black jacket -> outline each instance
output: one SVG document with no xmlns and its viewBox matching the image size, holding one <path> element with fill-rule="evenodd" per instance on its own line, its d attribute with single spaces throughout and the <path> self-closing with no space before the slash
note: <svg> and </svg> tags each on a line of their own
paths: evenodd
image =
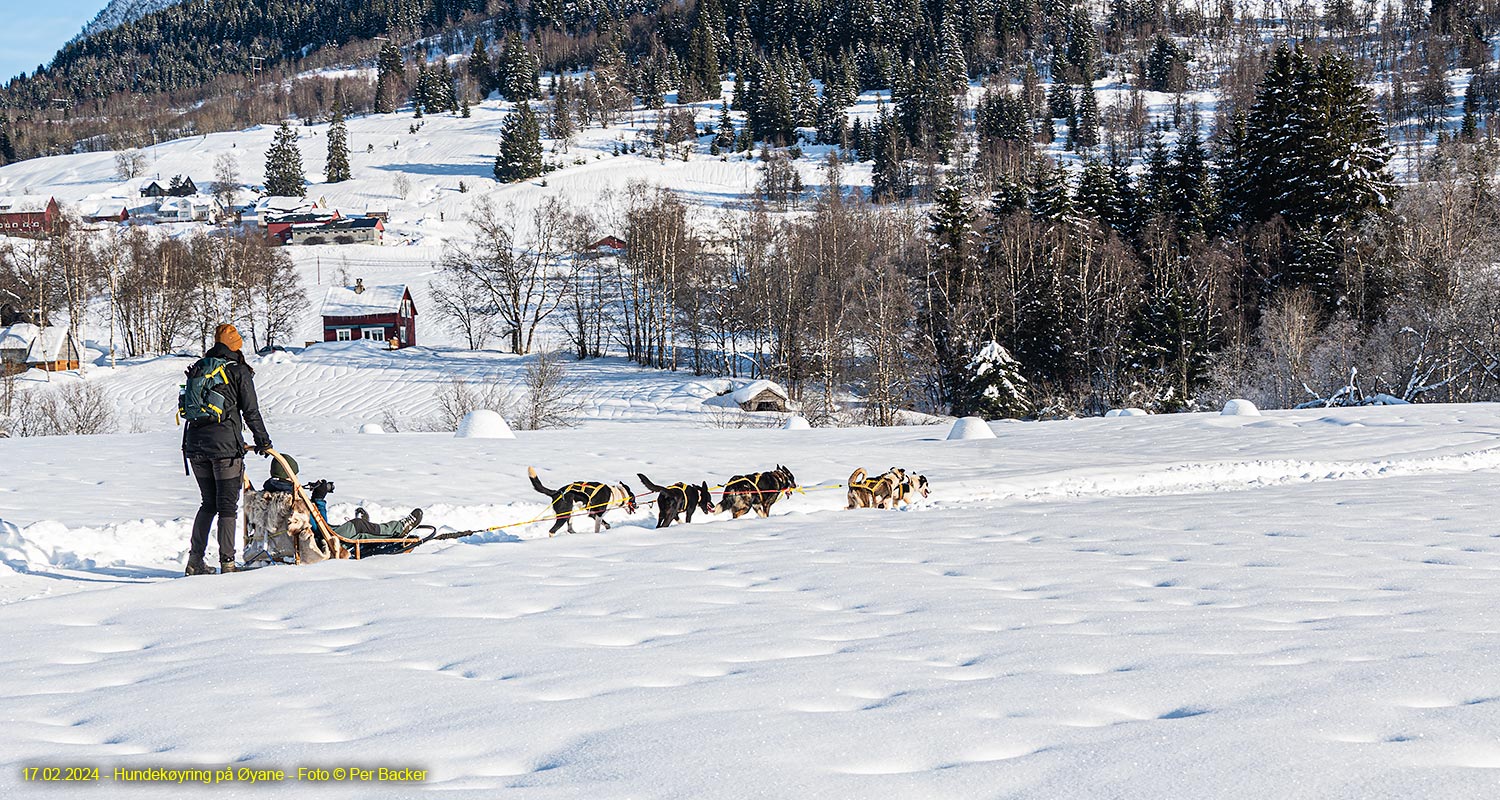
<svg viewBox="0 0 1500 800">
<path fill-rule="evenodd" d="M 222 358 L 230 363 L 226 370 L 229 386 L 229 405 L 223 422 L 189 422 L 184 435 L 183 454 L 189 458 L 227 458 L 242 457 L 246 448 L 241 429 L 247 425 L 252 432 L 256 446 L 271 446 L 271 440 L 265 428 L 259 409 L 251 371 L 241 363 L 241 357 L 222 344 L 215 344 L 203 357 Z"/>
</svg>

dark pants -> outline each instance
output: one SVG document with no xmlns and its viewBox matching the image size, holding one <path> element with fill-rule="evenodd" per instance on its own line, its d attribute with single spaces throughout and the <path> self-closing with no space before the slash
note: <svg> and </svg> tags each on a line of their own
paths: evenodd
<svg viewBox="0 0 1500 800">
<path fill-rule="evenodd" d="M 206 459 L 194 458 L 191 462 L 192 472 L 200 488 L 201 502 L 194 521 L 190 545 L 190 559 L 203 559 L 206 549 L 209 529 L 217 516 L 217 537 L 220 562 L 233 561 L 236 553 L 235 539 L 238 503 L 242 489 L 243 458 Z"/>
</svg>

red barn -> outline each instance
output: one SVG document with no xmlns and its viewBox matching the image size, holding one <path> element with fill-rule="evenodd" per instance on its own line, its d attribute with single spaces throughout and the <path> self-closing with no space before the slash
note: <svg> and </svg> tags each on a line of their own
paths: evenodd
<svg viewBox="0 0 1500 800">
<path fill-rule="evenodd" d="M 325 342 L 364 340 L 393 343 L 397 347 L 405 347 L 417 344 L 415 317 L 417 313 L 408 286 L 404 285 L 365 286 L 362 279 L 358 279 L 353 287 L 332 287 L 327 291 L 322 310 Z"/>
<path fill-rule="evenodd" d="M 52 197 L 36 195 L 17 196 L 0 197 L 0 234 L 17 236 L 44 237 L 55 231 L 62 220 L 58 202 Z"/>
</svg>

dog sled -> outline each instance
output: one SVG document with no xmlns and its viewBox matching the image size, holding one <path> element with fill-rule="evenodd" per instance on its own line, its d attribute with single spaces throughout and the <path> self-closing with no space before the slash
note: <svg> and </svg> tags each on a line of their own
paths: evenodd
<svg viewBox="0 0 1500 800">
<path fill-rule="evenodd" d="M 342 536 L 323 516 L 309 492 L 310 488 L 300 482 L 296 470 L 274 449 L 269 454 L 290 477 L 291 492 L 257 490 L 245 479 L 244 503 L 244 538 L 241 549 L 244 566 L 254 568 L 278 564 L 309 564 L 337 558 L 361 559 L 368 556 L 406 553 L 429 541 L 460 538 L 475 532 L 463 531 L 440 534 L 434 525 L 420 525 L 408 536 L 384 538 Z"/>
</svg>

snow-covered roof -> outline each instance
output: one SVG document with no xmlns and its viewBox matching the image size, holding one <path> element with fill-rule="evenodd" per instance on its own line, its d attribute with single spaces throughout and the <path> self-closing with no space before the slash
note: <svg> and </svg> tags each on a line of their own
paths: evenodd
<svg viewBox="0 0 1500 800">
<path fill-rule="evenodd" d="M 21 195 L 0 197 L 0 213 L 42 213 L 46 211 L 53 198 L 46 195 Z"/>
<path fill-rule="evenodd" d="M 66 328 L 58 326 L 50 326 L 41 329 L 40 333 L 32 343 L 31 349 L 27 359 L 27 363 L 35 363 L 71 360 L 68 344 L 71 336 Z"/>
<path fill-rule="evenodd" d="M 347 317 L 399 313 L 401 302 L 406 293 L 407 288 L 405 284 L 364 286 L 363 292 L 356 292 L 354 287 L 331 287 L 326 294 L 321 314 L 326 317 Z"/>
<path fill-rule="evenodd" d="M 384 213 L 388 213 L 389 209 L 389 203 L 385 200 L 372 200 L 366 203 L 365 214 Z"/>
<path fill-rule="evenodd" d="M 733 392 L 732 399 L 737 403 L 746 403 L 768 390 L 785 400 L 790 399 L 786 390 L 775 382 L 767 380 L 756 380 Z"/>
<path fill-rule="evenodd" d="M 109 217 L 119 216 L 123 212 L 129 214 L 129 204 L 121 199 L 108 199 L 110 200 L 99 201 L 83 206 L 81 216 L 86 218 Z"/>
<path fill-rule="evenodd" d="M 319 208 L 316 202 L 307 198 L 290 196 L 266 196 L 258 200 L 255 208 L 258 213 L 275 215 L 280 214 L 288 214 L 313 210 Z"/>
<path fill-rule="evenodd" d="M 0 329 L 0 350 L 18 350 L 29 351 L 40 331 L 38 326 L 28 323 L 18 323 Z"/>
</svg>

